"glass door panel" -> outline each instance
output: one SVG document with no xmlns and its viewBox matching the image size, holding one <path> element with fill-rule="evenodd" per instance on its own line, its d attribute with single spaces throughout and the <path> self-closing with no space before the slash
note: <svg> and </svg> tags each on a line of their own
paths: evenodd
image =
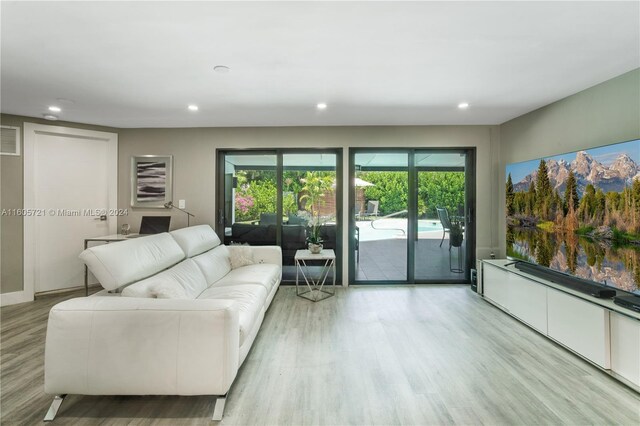
<svg viewBox="0 0 640 426">
<path fill-rule="evenodd" d="M 408 152 L 368 152 L 356 152 L 354 156 L 355 178 L 355 214 L 354 242 L 355 281 L 407 282 L 407 255 L 409 156 Z"/>
<path fill-rule="evenodd" d="M 309 226 L 319 225 L 323 248 L 338 251 L 336 179 L 336 171 L 337 155 L 333 153 L 284 153 L 282 157 L 283 168 L 282 183 L 282 221 L 283 280 L 295 280 L 295 270 L 294 257 L 297 250 L 307 248 L 306 238 L 309 231 Z M 309 267 L 308 272 L 313 274 L 315 267 Z M 332 275 L 327 280 L 331 281 Z"/>
<path fill-rule="evenodd" d="M 276 153 L 226 153 L 224 159 L 224 216 L 225 244 L 238 243 L 253 245 L 273 245 L 277 243 L 277 157 Z"/>
<path fill-rule="evenodd" d="M 415 244 L 414 277 L 416 281 L 453 280 L 465 280 L 467 264 L 465 229 L 467 228 L 465 213 L 466 209 L 465 204 L 466 157 L 465 153 L 423 152 L 415 152 L 414 162 L 416 173 L 417 205 L 415 231 Z"/>
<path fill-rule="evenodd" d="M 216 229 L 219 235 L 224 235 L 224 244 L 278 245 L 282 248 L 283 272 L 283 281 L 295 281 L 296 275 L 294 257 L 297 250 L 306 249 L 309 225 L 318 224 L 324 248 L 336 251 L 336 270 L 341 272 L 342 234 L 340 218 L 341 206 L 341 172 L 336 166 L 341 163 L 341 150 L 289 149 L 268 150 L 239 150 L 219 151 L 218 166 L 217 202 L 219 206 Z M 339 273 L 335 281 L 340 282 Z"/>
</svg>

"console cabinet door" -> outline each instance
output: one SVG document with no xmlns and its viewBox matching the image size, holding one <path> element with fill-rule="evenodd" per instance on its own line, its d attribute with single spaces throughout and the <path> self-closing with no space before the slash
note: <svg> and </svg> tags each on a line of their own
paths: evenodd
<svg viewBox="0 0 640 426">
<path fill-rule="evenodd" d="M 547 335 L 547 291 L 546 286 L 515 274 L 510 274 L 509 279 L 508 302 L 508 307 L 511 314 L 515 316 L 535 329 Z"/>
<path fill-rule="evenodd" d="M 509 277 L 510 273 L 489 264 L 485 264 L 483 268 L 483 280 L 484 296 L 507 310 L 508 297 L 507 294 Z"/>
<path fill-rule="evenodd" d="M 640 321 L 629 318 L 615 313 L 611 313 L 611 369 L 613 371 L 636 385 L 640 386 Z"/>
<path fill-rule="evenodd" d="M 610 369 L 609 311 L 603 308 L 556 290 L 547 288 L 548 308 L 548 336 L 605 369 Z"/>
</svg>

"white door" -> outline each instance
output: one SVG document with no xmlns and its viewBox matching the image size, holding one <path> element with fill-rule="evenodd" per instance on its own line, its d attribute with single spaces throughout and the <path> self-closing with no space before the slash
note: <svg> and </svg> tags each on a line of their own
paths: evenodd
<svg viewBox="0 0 640 426">
<path fill-rule="evenodd" d="M 113 234 L 117 231 L 117 134 L 25 123 L 25 210 L 33 215 L 25 217 L 25 292 L 30 288 L 33 293 L 84 286 L 84 266 L 77 256 L 84 249 L 84 238 Z"/>
</svg>

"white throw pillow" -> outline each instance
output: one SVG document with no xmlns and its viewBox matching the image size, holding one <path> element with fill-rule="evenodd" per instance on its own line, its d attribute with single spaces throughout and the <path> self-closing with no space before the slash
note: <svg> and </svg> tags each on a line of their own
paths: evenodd
<svg viewBox="0 0 640 426">
<path fill-rule="evenodd" d="M 180 286 L 167 283 L 160 283 L 157 285 L 153 286 L 150 292 L 151 297 L 155 298 L 164 299 L 190 299 L 186 292 L 184 288 Z"/>
<path fill-rule="evenodd" d="M 252 250 L 250 246 L 236 245 L 232 245 L 228 247 L 229 249 L 229 256 L 232 269 L 236 269 L 243 266 L 254 264 L 252 253 Z"/>
</svg>

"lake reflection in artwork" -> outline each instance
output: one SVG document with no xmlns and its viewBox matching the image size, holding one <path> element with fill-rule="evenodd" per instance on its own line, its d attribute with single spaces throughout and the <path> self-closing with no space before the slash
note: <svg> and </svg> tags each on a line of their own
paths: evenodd
<svg viewBox="0 0 640 426">
<path fill-rule="evenodd" d="M 512 258 L 530 261 L 555 270 L 600 283 L 606 283 L 613 287 L 640 295 L 640 248 L 628 247 L 617 247 L 575 235 L 567 236 L 560 233 L 548 232 L 535 229 L 520 229 L 509 227 L 507 231 L 507 255 Z"/>
</svg>

